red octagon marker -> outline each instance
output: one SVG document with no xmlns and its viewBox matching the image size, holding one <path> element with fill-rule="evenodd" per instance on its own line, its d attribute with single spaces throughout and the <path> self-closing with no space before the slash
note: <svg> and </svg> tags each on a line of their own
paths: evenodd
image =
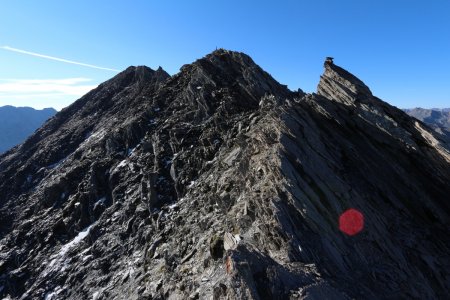
<svg viewBox="0 0 450 300">
<path fill-rule="evenodd" d="M 356 235 L 358 233 L 363 229 L 364 225 L 364 217 L 362 213 L 357 210 L 352 208 L 347 210 L 339 216 L 339 229 L 344 233 L 350 236 Z"/>
</svg>

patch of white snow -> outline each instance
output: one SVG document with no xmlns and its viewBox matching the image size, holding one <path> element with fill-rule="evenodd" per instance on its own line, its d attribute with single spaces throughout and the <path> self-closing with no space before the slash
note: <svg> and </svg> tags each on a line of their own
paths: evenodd
<svg viewBox="0 0 450 300">
<path fill-rule="evenodd" d="M 55 292 L 50 292 L 52 293 L 46 293 L 44 297 L 44 300 L 50 300 L 55 299 L 53 298 L 57 295 L 56 294 Z"/>
<path fill-rule="evenodd" d="M 169 209 L 173 209 L 179 206 L 177 205 L 179 204 L 175 203 L 168 206 Z"/>
<path fill-rule="evenodd" d="M 94 300 L 98 299 L 99 298 L 99 294 L 101 294 L 97 291 L 98 292 L 94 292 L 92 298 Z"/>
<path fill-rule="evenodd" d="M 66 244 L 60 249 L 59 254 L 60 256 L 64 256 L 69 250 L 81 242 L 84 238 L 88 236 L 89 233 L 91 228 L 92 228 L 93 224 L 91 225 L 80 232 L 78 234 L 73 240 Z"/>
<path fill-rule="evenodd" d="M 103 197 L 99 198 L 94 204 L 94 207 L 97 205 L 103 204 L 105 202 L 106 198 L 107 197 Z"/>
<path fill-rule="evenodd" d="M 196 182 L 197 181 L 191 181 L 189 185 L 188 184 L 188 188 L 190 188 L 194 187 L 194 186 Z"/>
</svg>

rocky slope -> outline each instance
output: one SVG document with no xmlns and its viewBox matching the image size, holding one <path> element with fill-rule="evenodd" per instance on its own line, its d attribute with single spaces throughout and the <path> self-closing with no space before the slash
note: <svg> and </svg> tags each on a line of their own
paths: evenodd
<svg viewBox="0 0 450 300">
<path fill-rule="evenodd" d="M 410 115 L 426 123 L 440 133 L 446 133 L 450 135 L 450 109 L 433 109 L 416 108 L 412 109 L 405 109 L 404 111 Z"/>
<path fill-rule="evenodd" d="M 161 69 L 154 71 L 145 67 L 131 67 L 91 92 L 55 116 L 23 144 L 0 157 L 0 296 L 16 299 L 374 299 L 410 298 L 422 299 L 445 298 L 449 292 L 449 242 L 450 143 L 421 122 L 375 97 L 359 79 L 332 63 L 326 63 L 316 94 L 292 93 L 259 67 L 244 53 L 218 50 L 182 68 L 179 73 L 171 77 Z M 350 237 L 339 230 L 339 216 L 350 207 L 363 213 L 365 225 L 362 232 Z"/>
<path fill-rule="evenodd" d="M 0 108 L 0 153 L 2 153 L 16 145 L 20 144 L 46 121 L 56 113 L 56 109 L 48 108 L 41 110 L 37 110 L 27 107 L 22 107 L 4 106 Z"/>
</svg>

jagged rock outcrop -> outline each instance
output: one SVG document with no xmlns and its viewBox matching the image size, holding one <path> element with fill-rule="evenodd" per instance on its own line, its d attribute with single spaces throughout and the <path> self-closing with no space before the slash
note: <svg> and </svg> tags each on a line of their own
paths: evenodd
<svg viewBox="0 0 450 300">
<path fill-rule="evenodd" d="M 352 74 L 331 62 L 325 62 L 324 66 L 325 70 L 321 76 L 317 91 L 318 94 L 332 100 L 338 101 L 346 105 L 353 105 L 356 100 L 360 100 L 370 99 L 372 96 L 370 89 L 360 80 Z"/>
<path fill-rule="evenodd" d="M 21 143 L 47 120 L 57 112 L 52 108 L 46 108 L 39 111 L 29 107 L 22 107 L 4 106 L 0 108 L 0 154 L 3 153 L 14 146 Z"/>
<path fill-rule="evenodd" d="M 260 68 L 244 53 L 218 50 L 191 64 L 183 66 L 178 74 L 171 77 L 161 69 L 154 71 L 144 67 L 130 68 L 91 92 L 57 115 L 22 145 L 0 157 L 0 296 L 18 299 L 315 299 L 445 298 L 449 291 L 449 202 L 450 158 L 448 142 L 425 125 L 376 98 L 360 80 L 336 65 L 327 63 L 316 94 L 289 91 Z M 365 227 L 358 235 L 348 236 L 339 231 L 338 217 L 348 208 L 355 208 L 365 216 Z"/>
</svg>

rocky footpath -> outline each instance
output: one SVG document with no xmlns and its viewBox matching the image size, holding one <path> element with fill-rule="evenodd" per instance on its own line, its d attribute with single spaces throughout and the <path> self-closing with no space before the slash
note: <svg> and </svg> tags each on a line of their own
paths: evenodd
<svg viewBox="0 0 450 300">
<path fill-rule="evenodd" d="M 0 156 L 0 296 L 13 299 L 396 299 L 445 299 L 450 289 L 449 237 L 450 145 L 447 139 L 424 124 L 375 97 L 359 79 L 333 63 L 327 62 L 315 95 L 289 91 L 244 54 L 220 49 L 182 68 L 178 74 L 170 76 L 161 69 L 155 71 L 145 67 L 131 67 L 86 95 L 51 119 L 22 145 Z M 339 231 L 339 216 L 349 208 L 355 208 L 364 215 L 364 229 L 353 237 Z"/>
</svg>

